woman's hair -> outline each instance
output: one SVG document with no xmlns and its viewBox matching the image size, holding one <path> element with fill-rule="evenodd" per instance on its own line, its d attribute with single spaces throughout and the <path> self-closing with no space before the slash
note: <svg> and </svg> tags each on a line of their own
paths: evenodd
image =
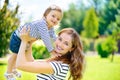
<svg viewBox="0 0 120 80">
<path fill-rule="evenodd" d="M 61 12 L 61 13 L 63 17 L 63 12 L 61 8 L 59 6 L 55 5 L 52 5 L 48 7 L 45 11 L 43 15 L 45 17 L 51 12 L 49 11 L 55 10 Z"/>
<path fill-rule="evenodd" d="M 84 61 L 85 63 L 84 58 L 83 50 L 82 45 L 82 44 L 80 40 L 80 38 L 77 32 L 72 28 L 65 28 L 61 30 L 58 34 L 59 37 L 62 33 L 66 33 L 69 34 L 72 38 L 72 46 L 73 50 L 70 52 L 66 53 L 66 54 L 56 58 L 54 58 L 54 60 L 61 61 L 65 63 L 69 64 L 70 68 L 70 72 L 71 74 L 69 78 L 69 80 L 72 76 L 73 80 L 80 80 L 82 77 L 84 66 Z"/>
</svg>

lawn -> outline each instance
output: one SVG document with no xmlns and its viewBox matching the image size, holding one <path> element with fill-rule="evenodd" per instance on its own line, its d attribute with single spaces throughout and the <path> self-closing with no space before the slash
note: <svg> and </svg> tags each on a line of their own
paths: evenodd
<svg viewBox="0 0 120 80">
<path fill-rule="evenodd" d="M 120 80 L 120 56 L 118 55 L 117 54 L 114 58 L 114 61 L 112 62 L 110 61 L 110 57 L 106 59 L 103 59 L 97 56 L 87 56 L 86 59 L 87 64 L 86 62 L 86 67 L 84 75 L 82 80 Z M 20 79 L 16 79 L 19 80 L 36 80 L 36 75 L 31 73 L 23 72 L 21 70 L 22 74 L 22 78 Z M 6 64 L 3 63 L 5 63 L 4 61 L 0 61 L 0 80 L 5 80 L 4 76 L 3 75 L 6 70 Z"/>
<path fill-rule="evenodd" d="M 86 60 L 87 60 L 86 70 L 84 74 L 83 80 L 120 80 L 120 56 L 116 56 L 115 55 L 114 60 L 112 63 L 110 59 L 112 59 L 110 57 L 106 59 L 103 59 L 97 56 L 90 56 L 92 57 L 88 56 Z"/>
</svg>

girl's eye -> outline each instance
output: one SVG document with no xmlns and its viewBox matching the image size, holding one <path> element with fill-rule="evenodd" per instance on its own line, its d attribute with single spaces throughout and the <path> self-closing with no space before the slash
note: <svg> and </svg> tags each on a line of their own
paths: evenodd
<svg viewBox="0 0 120 80">
<path fill-rule="evenodd" d="M 55 17 L 53 14 L 52 17 Z"/>
<path fill-rule="evenodd" d="M 58 21 L 61 21 L 59 20 L 61 19 L 57 18 Z"/>
</svg>

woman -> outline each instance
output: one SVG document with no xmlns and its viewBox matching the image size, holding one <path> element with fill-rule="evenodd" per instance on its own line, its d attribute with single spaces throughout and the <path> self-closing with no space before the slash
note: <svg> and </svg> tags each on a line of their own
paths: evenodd
<svg viewBox="0 0 120 80">
<path fill-rule="evenodd" d="M 80 80 L 82 77 L 84 66 L 84 56 L 81 42 L 78 34 L 74 29 L 70 28 L 65 28 L 58 33 L 58 37 L 55 42 L 55 52 L 62 56 L 57 56 L 57 57 L 53 55 L 49 59 L 45 60 L 42 60 L 36 61 L 32 58 L 28 57 L 26 57 L 26 55 L 30 55 L 32 52 L 32 47 L 30 47 L 28 51 L 25 51 L 28 42 L 32 44 L 35 41 L 27 41 L 30 40 L 27 34 L 29 33 L 24 29 L 24 31 L 23 29 L 20 35 L 22 40 L 20 48 L 18 53 L 17 60 L 16 64 L 18 69 L 25 71 L 34 73 L 38 73 L 37 78 L 37 80 L 64 80 L 67 74 L 68 70 L 69 70 L 71 74 L 69 78 L 70 80 L 71 76 L 73 79 L 71 80 Z"/>
</svg>

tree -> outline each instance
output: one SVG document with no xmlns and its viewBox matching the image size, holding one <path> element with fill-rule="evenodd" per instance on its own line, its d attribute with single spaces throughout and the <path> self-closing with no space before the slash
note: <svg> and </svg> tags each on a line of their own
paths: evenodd
<svg viewBox="0 0 120 80">
<path fill-rule="evenodd" d="M 99 27 L 99 31 L 100 35 L 105 35 L 106 29 L 107 31 L 108 26 L 110 23 L 115 21 L 116 20 L 116 16 L 119 12 L 120 6 L 120 0 L 106 0 L 106 2 L 103 10 L 102 8 L 100 11 L 100 18 Z M 112 34 L 111 32 L 110 34 Z"/>
<path fill-rule="evenodd" d="M 19 24 L 20 21 L 19 20 L 17 17 L 18 10 L 19 6 L 17 5 L 14 10 L 10 10 L 8 7 L 9 3 L 9 0 L 5 0 L 4 3 L 3 7 L 0 9 L 0 57 L 5 56 L 8 52 L 10 36 L 14 29 L 15 30 Z"/>
<path fill-rule="evenodd" d="M 70 6 L 69 10 L 64 12 L 64 15 L 60 25 L 60 29 L 67 28 L 67 27 L 71 27 L 75 29 L 78 33 L 82 33 L 81 32 L 83 29 L 82 23 L 84 16 L 85 8 L 84 10 L 81 8 L 75 8 L 77 7 L 73 4 L 70 4 Z"/>
<path fill-rule="evenodd" d="M 99 12 L 101 8 L 102 10 L 103 5 L 105 4 L 105 0 L 89 0 L 87 1 L 91 4 L 90 5 L 94 7 L 95 11 L 97 16 L 99 16 Z"/>
<path fill-rule="evenodd" d="M 94 38 L 98 36 L 98 19 L 95 12 L 94 8 L 93 7 L 89 9 L 86 13 L 86 14 L 85 18 L 83 22 L 84 30 L 82 31 L 82 35 L 89 38 Z"/>
</svg>

